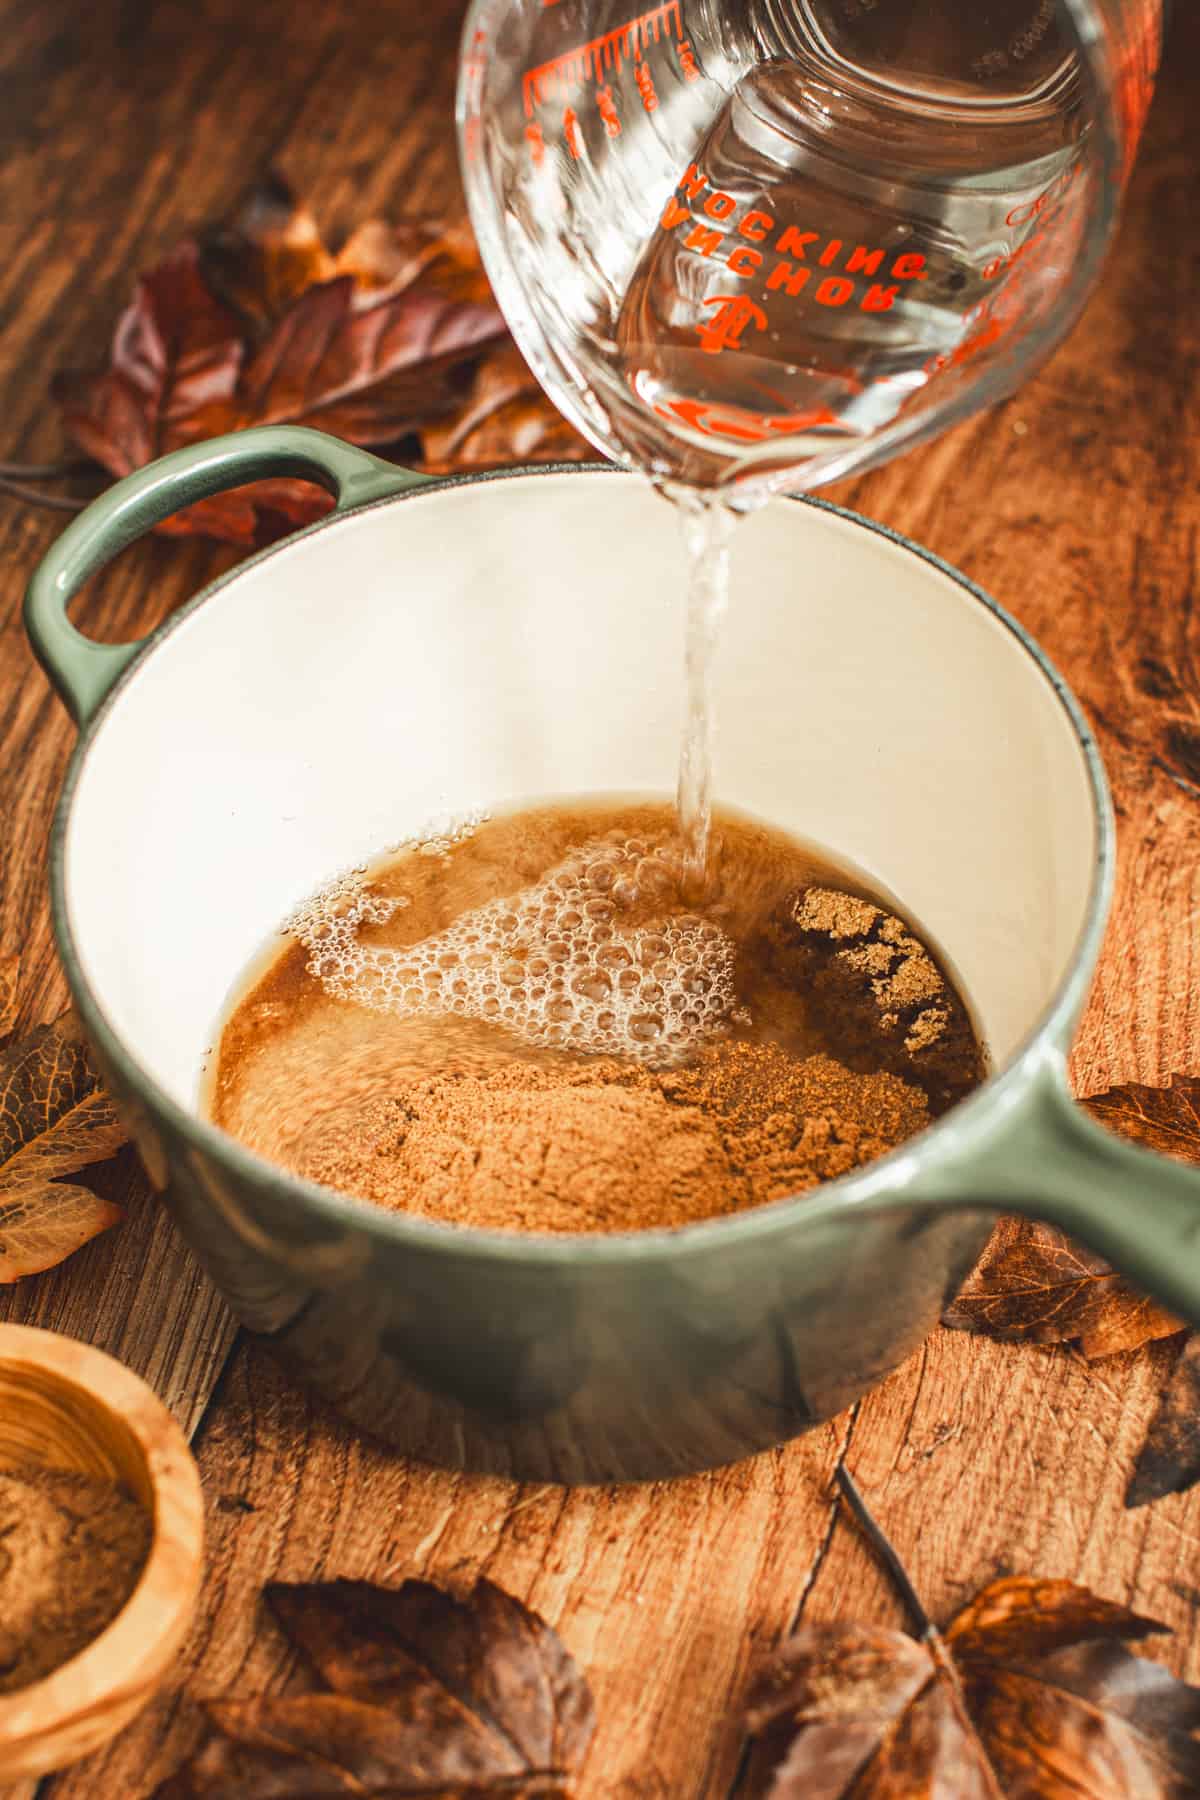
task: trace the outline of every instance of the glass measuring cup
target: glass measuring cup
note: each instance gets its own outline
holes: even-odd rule
[[[457,108],[467,197],[487,270],[520,348],[561,411],[604,452],[659,479],[722,489],[735,504],[780,488],[803,489],[860,470],[1011,391],[1071,326],[1098,275],[1152,91],[1162,36],[1163,0],[1002,0],[972,8],[957,0],[662,0],[642,11],[635,0],[473,0],[465,28]]]

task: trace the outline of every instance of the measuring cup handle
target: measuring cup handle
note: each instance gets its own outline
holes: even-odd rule
[[[436,479],[387,463],[356,447],[305,427],[267,426],[215,438],[168,455],[115,484],[72,521],[39,565],[26,591],[24,620],[34,651],[77,725],[84,726],[150,638],[118,645],[98,644],[77,631],[67,617],[67,606],[82,584],[131,541],[194,502],[261,478],[287,476],[312,479],[334,495],[336,512]]]
[[[981,1145],[966,1130],[958,1178],[951,1174],[944,1197],[964,1206],[1001,1210],[1052,1223],[1087,1246],[1138,1287],[1196,1327],[1200,1327],[1200,1169],[1147,1150],[1098,1126],[1070,1095],[1062,1056],[1047,1050],[1027,1090],[1014,1103],[998,1109]]]

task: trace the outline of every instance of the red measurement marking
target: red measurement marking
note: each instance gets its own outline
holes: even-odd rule
[[[977,355],[992,348],[1005,334],[1013,321],[1001,319],[988,319],[952,351],[939,355],[926,365],[926,372],[931,378],[948,370],[959,368]]]
[[[621,134],[621,125],[611,90],[606,86],[597,92],[597,106],[607,134],[611,139]]]
[[[706,437],[715,437],[737,443],[761,443],[774,437],[787,436],[837,423],[836,416],[829,408],[819,408],[803,413],[774,416],[734,406],[720,406],[681,397],[652,405],[652,411],[670,423],[678,423]]]
[[[582,151],[578,117],[572,109],[568,107],[564,112],[562,121],[564,138],[571,156],[577,160],[581,157]]]
[[[1079,174],[1079,166],[1075,165],[1062,174],[1034,199],[1014,207],[1006,216],[1006,224],[1017,229],[1031,224],[1048,210],[1056,208]]]
[[[482,111],[482,96],[487,67],[485,48],[488,34],[482,30],[477,30],[473,35],[469,52],[464,53],[462,64],[464,98],[468,112],[475,117]]]
[[[626,60],[641,61],[643,51],[672,33],[680,44],[684,43],[680,0],[663,0],[661,4],[606,33],[524,73],[522,86],[525,114],[531,118],[537,105],[589,81],[600,82]]]
[[[753,324],[756,330],[766,330],[768,322],[765,311],[743,294],[710,297],[703,304],[705,308],[714,310],[713,321],[696,325],[702,351],[709,354],[719,354],[728,348],[740,349],[742,335],[748,325]]]
[[[699,72],[690,41],[682,40],[678,47],[681,68],[685,78],[688,82],[693,82],[699,79]]]
[[[535,121],[525,127],[525,137],[530,147],[530,155],[535,167],[540,167],[543,163],[545,152],[545,142],[542,127]]]
[[[653,112],[659,104],[657,95],[649,67],[645,62],[640,62],[636,67],[635,78],[644,108],[647,113]]]

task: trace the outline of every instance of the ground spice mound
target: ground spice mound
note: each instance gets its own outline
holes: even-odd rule
[[[10,1693],[38,1681],[80,1652],[110,1624],[134,1590],[149,1552],[153,1526],[147,1513],[124,1489],[101,1477],[31,1466],[0,1470],[0,1694]]]
[[[659,1072],[612,1061],[580,1060],[552,1065],[516,1062],[487,1074],[447,1071],[329,1116],[293,1142],[287,1161],[298,1173],[382,1205],[460,1225],[551,1232],[607,1232],[684,1225],[801,1192],[877,1158],[930,1123],[922,1090],[888,1073],[856,1074],[825,1055],[796,1058],[776,1046],[725,1040],[711,1045],[687,1068]]]
[[[984,1058],[966,1010],[953,984],[905,923],[874,904],[838,890],[812,886],[795,893],[768,926],[764,936],[778,976],[805,994],[814,1026],[835,1039],[839,1053],[852,1068],[882,1068],[922,1086],[936,1116],[964,1097],[985,1077]]]

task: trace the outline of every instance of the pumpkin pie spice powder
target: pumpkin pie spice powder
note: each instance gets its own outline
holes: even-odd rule
[[[102,1477],[75,1471],[28,1466],[0,1469],[0,1695],[10,1694],[46,1677],[85,1648],[112,1622],[132,1594],[148,1557],[153,1531],[151,1517],[122,1487]]]
[[[824,1054],[798,1059],[777,1046],[727,1040],[710,1046],[687,1068],[656,1072],[618,1062],[577,1061],[554,1066],[518,1063],[487,1073],[439,1073],[333,1119],[305,1142],[296,1172],[384,1206],[448,1222],[497,1229],[610,1232],[685,1225],[804,1191],[877,1158],[930,1123],[922,1090],[890,1073],[855,1074]]]
[[[984,1072],[981,1047],[954,983],[907,924],[885,908],[820,878],[812,855],[767,828],[723,817],[708,913],[736,944],[738,1010],[723,1031],[667,1065],[624,1055],[523,1048],[498,1027],[468,1018],[402,1017],[324,992],[317,974],[328,947],[296,940],[246,993],[223,1034],[213,1093],[213,1117],[250,1146],[296,1173],[386,1208],[456,1225],[498,1230],[603,1233],[681,1226],[800,1194],[870,1163],[921,1131],[979,1082]],[[404,900],[394,919],[370,929],[366,944],[423,943],[498,896],[528,895],[553,872],[581,864],[672,842],[674,813],[658,806],[579,812],[550,807],[490,820],[436,854],[402,853],[371,880]],[[651,904],[667,915],[680,898],[669,889]],[[669,848],[650,859],[657,877],[670,870]],[[632,910],[617,921],[626,932],[638,922]]]

